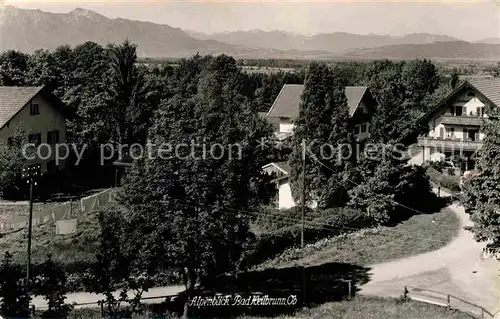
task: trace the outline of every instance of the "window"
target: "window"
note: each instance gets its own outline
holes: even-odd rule
[[[51,131],[47,132],[47,143],[50,144],[55,144],[59,143],[59,131],[57,130],[53,130],[55,131]]]
[[[355,127],[355,134],[359,134],[360,132],[360,127],[361,126],[357,125]]]
[[[8,146],[12,146],[13,144],[13,137],[8,137],[7,142],[7,144]]]
[[[31,116],[38,115],[40,114],[39,109],[39,104],[35,104],[33,103],[31,104],[30,105],[30,114]]]
[[[365,133],[367,130],[367,124],[362,124],[361,127],[361,133]]]
[[[481,116],[481,107],[477,107],[476,110],[476,116]]]
[[[33,134],[29,134],[28,138],[28,142],[30,143],[34,143],[36,145],[34,146],[39,146],[41,143],[41,133],[35,133]]]

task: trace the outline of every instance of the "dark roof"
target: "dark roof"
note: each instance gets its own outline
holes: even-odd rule
[[[37,95],[42,95],[47,101],[51,102],[54,107],[65,116],[69,115],[68,111],[63,102],[62,102],[56,97],[44,86],[32,87],[0,86],[0,128],[2,128]]]
[[[478,93],[491,103],[493,104],[492,106],[496,107],[500,106],[500,78],[474,78],[462,82],[454,89],[441,100],[440,103],[419,119],[418,123],[421,123],[427,120],[435,114],[444,106],[445,106],[449,99],[456,95],[458,92],[462,91],[465,87],[469,87]]]
[[[285,84],[282,88],[279,94],[271,108],[267,114],[268,117],[281,117],[294,119],[298,117],[300,108],[301,96],[304,90],[304,85],[292,84]],[[360,103],[368,90],[368,87],[356,86],[345,86],[345,92],[348,102],[348,106],[350,115],[353,116]]]
[[[27,104],[37,95],[42,91],[43,87],[14,87],[0,86],[0,128],[4,126],[8,122]]]
[[[302,94],[304,89],[304,85],[285,84],[282,88],[278,96],[266,116],[275,117],[295,118],[298,116],[301,99]]]
[[[500,106],[500,78],[475,78],[467,81],[473,87],[487,98],[492,103],[497,107]]]

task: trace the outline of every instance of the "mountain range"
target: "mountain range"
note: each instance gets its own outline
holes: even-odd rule
[[[418,57],[425,58],[500,59],[500,39],[485,39],[475,43],[466,42],[444,35],[416,33],[398,37],[386,35],[363,35],[341,32],[319,34],[308,36],[282,31],[264,31],[260,30],[242,31],[208,34],[147,22],[130,20],[121,18],[111,19],[94,11],[78,8],[68,13],[52,13],[39,10],[26,10],[6,5],[3,14],[3,24],[1,30],[3,49],[14,49],[29,53],[41,48],[52,50],[61,45],[69,44],[73,46],[89,41],[105,44],[110,43],[119,43],[126,39],[138,45],[138,54],[143,57],[185,57],[196,53],[207,54],[227,53],[240,58],[378,58],[384,57],[402,59]]]

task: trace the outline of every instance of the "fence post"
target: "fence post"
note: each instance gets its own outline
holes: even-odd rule
[[[481,318],[484,318],[484,308],[481,307]]]
[[[352,280],[348,280],[348,290],[349,300],[353,297],[352,292]]]
[[[447,298],[447,305],[450,310],[451,308],[451,297],[448,293]]]
[[[101,310],[101,317],[104,318],[104,303],[103,301],[99,301]]]

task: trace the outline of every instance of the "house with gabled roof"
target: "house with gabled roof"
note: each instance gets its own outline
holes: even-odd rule
[[[272,123],[276,130],[275,135],[278,140],[283,140],[289,137],[293,134],[294,122],[299,115],[301,99],[304,89],[304,85],[285,84],[270,109],[266,114],[266,118],[268,122]],[[373,97],[368,87],[360,86],[346,86],[345,91],[349,113],[354,123],[355,131],[358,141],[361,141],[369,137],[370,125],[371,119],[377,107],[377,103]],[[275,177],[272,181],[276,184],[277,190],[277,202],[276,206],[281,209],[285,209],[295,207],[296,203],[293,197],[289,180],[291,170],[289,166],[285,161],[278,163],[271,163],[263,167],[264,172]],[[309,206],[313,208],[317,206],[317,202],[312,201]]]
[[[481,128],[488,116],[488,110],[500,106],[500,78],[472,78],[462,82],[454,89],[437,105],[420,119],[419,124],[428,127],[428,132],[418,138],[418,146],[421,152],[411,160],[420,164],[429,161],[442,160],[453,157],[465,158],[461,168],[462,171],[472,169],[475,165],[475,157],[483,144],[484,134]]]
[[[0,142],[4,145],[9,144],[13,135],[20,131],[26,134],[26,141],[31,144],[38,146],[43,143],[48,145],[40,149],[40,157],[27,161],[27,165],[40,164],[43,172],[55,172],[64,167],[64,161],[57,165],[55,159],[55,144],[66,142],[66,109],[64,104],[45,87],[16,87],[0,86]]]
[[[304,85],[289,84],[285,84],[268,112],[266,116],[270,122],[279,122],[279,127],[277,133],[280,135],[290,135],[293,131],[294,126],[293,122],[298,117],[300,109],[301,97],[304,90]],[[349,114],[353,119],[355,124],[355,132],[359,140],[365,139],[369,134],[370,120],[377,106],[377,104],[368,87],[360,86],[346,86],[345,92],[348,104]]]

